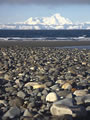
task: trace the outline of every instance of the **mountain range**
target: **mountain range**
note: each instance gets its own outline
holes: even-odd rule
[[[78,23],[74,23],[70,20],[69,19],[64,17],[57,13],[58,14],[55,14],[49,17],[31,17],[27,20],[23,22],[19,22],[11,24],[10,23],[8,24],[0,24],[0,29],[23,29],[27,30],[25,29],[36,30],[45,30],[43,29],[48,30],[50,30],[55,29],[53,30],[57,29],[55,30],[62,29],[90,29],[90,22]]]

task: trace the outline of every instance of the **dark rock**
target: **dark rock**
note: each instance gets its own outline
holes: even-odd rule
[[[20,109],[17,107],[12,107],[4,114],[3,118],[11,118],[12,119],[20,115]]]
[[[10,100],[9,102],[10,106],[14,106],[21,107],[23,105],[24,101],[24,100],[19,97],[17,97],[15,98]]]

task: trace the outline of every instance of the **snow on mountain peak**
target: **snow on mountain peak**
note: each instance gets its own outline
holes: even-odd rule
[[[90,29],[90,22],[78,23],[72,23],[72,21],[67,18],[66,18],[62,16],[58,13],[57,13],[53,15],[48,17],[31,17],[24,22],[20,22],[9,24],[0,24],[0,29],[23,29],[38,30],[45,30],[43,29],[47,30],[56,29],[54,30],[58,29],[56,30],[61,29]]]
[[[58,19],[62,17],[59,13],[57,13],[52,16]]]
[[[53,15],[58,21],[58,23],[63,25],[66,24],[72,24],[71,20],[70,20],[67,18],[65,18],[58,13],[57,13]]]
[[[37,24],[44,25],[61,25],[68,24],[72,24],[72,22],[70,20],[63,17],[61,15],[57,13],[58,14],[54,14],[53,16],[48,17],[44,17],[38,18],[40,17],[33,17],[32,19],[32,17],[25,21],[24,24],[37,25]]]

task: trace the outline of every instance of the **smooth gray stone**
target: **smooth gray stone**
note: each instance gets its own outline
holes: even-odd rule
[[[89,112],[90,112],[90,106],[88,106],[87,108],[86,106],[86,111]]]
[[[15,106],[19,107],[23,105],[24,101],[24,100],[19,97],[14,98],[16,99],[11,99],[9,102],[10,106]]]
[[[87,91],[83,90],[76,90],[73,94],[76,96],[85,96],[87,93]]]
[[[59,90],[59,89],[58,85],[52,85],[54,86],[50,87],[51,89],[57,91],[55,90]]]
[[[17,96],[23,99],[24,99],[26,95],[25,94],[23,91],[19,91],[17,94]]]
[[[42,92],[43,95],[47,95],[48,93],[48,92],[45,88]]]
[[[59,100],[59,101],[52,103],[55,104],[56,106],[60,105],[63,105],[71,107],[73,107],[75,102],[73,98],[66,98],[62,100]]]
[[[51,81],[47,82],[44,84],[48,87],[51,87],[53,84],[53,82]]]
[[[27,108],[24,112],[23,116],[32,117],[32,115]]]
[[[90,105],[90,94],[86,94],[88,95],[85,95],[83,99],[84,101],[84,103],[89,103]]]
[[[66,97],[69,93],[70,95],[70,91],[64,90],[63,91],[59,91],[57,92],[58,96],[62,97]]]
[[[11,118],[11,119],[16,117],[20,115],[20,109],[17,107],[12,107],[4,114],[3,118]]]
[[[76,103],[77,105],[84,104],[84,100],[82,99],[85,97],[81,96],[77,96],[76,98],[75,96]]]
[[[73,97],[72,93],[70,93],[65,97],[68,98],[73,98]]]

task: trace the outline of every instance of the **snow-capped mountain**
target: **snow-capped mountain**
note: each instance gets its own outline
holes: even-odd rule
[[[59,14],[56,14],[50,17],[46,17],[38,18],[39,17],[32,18],[32,17],[27,20],[24,22],[25,24],[34,25],[39,25],[37,24],[46,25],[61,25],[68,24],[72,24],[72,22],[68,19],[66,19]]]
[[[54,14],[53,16],[47,17],[40,17],[42,18],[38,17],[31,17],[27,20],[24,22],[19,22],[12,24],[0,24],[0,29],[32,29],[36,30],[40,29],[38,30],[43,29],[90,29],[90,22],[80,23],[76,24],[78,23],[73,23],[72,21],[67,18],[65,18],[59,14]]]

